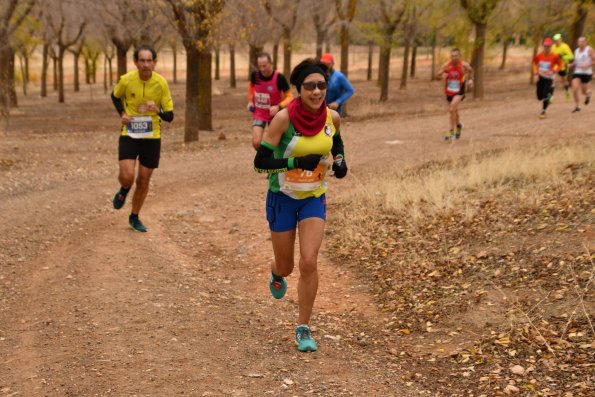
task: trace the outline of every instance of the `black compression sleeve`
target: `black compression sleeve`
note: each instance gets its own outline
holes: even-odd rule
[[[290,90],[290,86],[286,78],[283,74],[279,74],[277,80],[277,88],[282,92],[286,92],[286,91]]]
[[[331,149],[331,152],[334,157],[340,154],[340,155],[344,156],[344,145],[339,131],[334,135],[333,140],[333,145]]]
[[[113,92],[112,91],[111,98],[113,103],[116,109],[121,116],[125,111],[121,99],[114,96]]]
[[[278,159],[274,158],[274,153],[271,149],[264,145],[261,145],[257,151],[256,155],[254,159],[254,168],[257,172],[262,173],[277,173],[284,172],[288,170],[288,159]]]
[[[173,111],[169,111],[163,112],[165,111],[160,111],[158,114],[161,119],[167,122],[169,122],[173,121],[174,117],[174,115]]]

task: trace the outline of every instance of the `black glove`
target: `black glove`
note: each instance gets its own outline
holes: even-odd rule
[[[332,166],[332,169],[334,172],[335,177],[340,179],[346,176],[348,169],[345,159],[341,156],[336,156]]]
[[[318,155],[311,154],[306,156],[294,158],[294,168],[297,168],[310,171],[314,171],[318,165],[319,162],[322,156]]]

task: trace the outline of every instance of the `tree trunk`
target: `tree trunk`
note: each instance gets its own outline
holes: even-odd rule
[[[418,46],[415,42],[412,48],[411,60],[410,75],[411,78],[415,78],[416,72],[416,62],[417,58]]]
[[[186,82],[185,113],[184,142],[198,141],[199,137],[200,116],[199,111],[199,99],[198,101],[200,87],[199,66],[199,62],[200,58],[197,50],[190,47],[186,47],[187,73]]]
[[[9,77],[8,84],[9,103],[11,107],[17,107],[18,105],[15,82],[15,57],[16,57],[14,49],[11,47],[9,47]]]
[[[258,70],[257,67],[257,60],[258,56],[262,53],[263,49],[263,47],[252,44],[250,44],[249,49],[249,60],[248,75],[247,79],[250,80],[251,74],[253,72]],[[274,68],[276,68],[276,66],[275,62],[273,62]]]
[[[340,71],[346,76],[348,76],[348,66],[349,44],[349,26],[345,22],[341,25],[340,30],[341,56]]]
[[[212,120],[212,55],[210,51],[201,51],[199,55],[198,73],[199,85],[198,97],[200,129],[209,131],[213,131]]]
[[[86,55],[83,55],[85,68],[85,84],[91,84],[91,70],[92,68],[90,56]]]
[[[58,89],[59,103],[64,103],[65,101],[64,84],[64,67],[63,69],[64,54],[66,49],[62,47],[59,48],[58,57]]]
[[[100,54],[99,52],[94,56],[92,58],[92,80],[93,84],[96,84],[97,82],[97,72],[98,66],[97,68],[98,59]]]
[[[401,80],[399,88],[401,90],[406,89],[407,85],[409,58],[411,47],[410,39],[407,37],[405,40],[405,44],[403,58],[403,62]]]
[[[173,45],[175,46],[172,46],[173,67],[173,83],[176,84],[177,84],[178,81],[177,76],[177,46]]]
[[[278,63],[279,57],[279,45],[278,41],[276,41],[273,46],[272,60],[273,64],[273,69],[278,69],[278,67],[279,61]]]
[[[111,56],[108,60],[109,72],[109,83],[110,87],[113,86],[113,73],[112,58]]]
[[[236,73],[235,68],[236,70],[235,61],[235,45],[233,44],[229,44],[230,66],[230,87],[232,88],[236,88],[237,84],[236,79]]]
[[[283,63],[284,61],[283,70],[283,74],[286,76],[290,76],[291,72],[291,59],[292,51],[290,39],[287,35],[283,41]]]
[[[8,94],[9,76],[9,49],[7,44],[0,42],[0,115],[4,116],[9,114],[9,98]]]
[[[52,56],[53,72],[53,89],[54,91],[58,91],[58,59],[56,55]]]
[[[22,85],[23,95],[27,97],[27,81],[25,67],[25,55],[21,54],[19,57],[21,73],[22,75]]]
[[[592,4],[592,0],[575,0],[576,8],[576,12],[573,18],[570,30],[570,46],[574,51],[577,46],[577,42],[579,37],[583,36],[584,29],[588,14],[589,9],[591,4]]]
[[[475,98],[484,99],[484,69],[485,47],[487,29],[487,25],[482,23],[476,23],[475,26],[476,34],[472,58],[472,66],[474,70],[474,86],[473,90]]]
[[[47,97],[47,73],[49,64],[48,55],[49,49],[49,45],[47,44],[43,44],[42,57],[42,61],[41,84],[41,93],[40,95],[42,98]]]
[[[368,54],[367,73],[367,79],[369,82],[372,78],[372,74],[373,54],[374,45],[373,42],[370,41],[368,44]]]
[[[507,57],[508,50],[510,42],[508,39],[504,39],[503,42],[503,48],[502,57],[501,61],[500,70],[504,70],[506,65]]]
[[[214,75],[215,80],[220,80],[220,48],[218,45],[215,49],[215,77]]]
[[[116,44],[117,67],[118,79],[123,75],[127,73],[127,55],[128,47],[126,47],[121,44],[120,45]]]
[[[379,101],[383,102],[388,100],[388,94],[389,76],[390,66],[391,48],[390,44],[381,46],[380,50],[379,61],[379,82],[381,90]]]
[[[436,31],[432,31],[431,44],[431,76],[430,80],[433,81],[437,79],[436,76],[436,57],[437,39],[437,35]]]
[[[75,53],[73,54],[74,58],[74,92],[80,92],[79,68],[79,59],[80,55],[79,53]]]
[[[324,40],[326,35],[324,30],[318,29],[317,28],[316,35],[316,56],[315,54],[316,59],[320,59],[322,55],[323,51]]]
[[[108,82],[107,84],[108,79],[107,62],[107,57],[104,56],[103,69],[103,83],[104,93],[107,94],[108,92]]]

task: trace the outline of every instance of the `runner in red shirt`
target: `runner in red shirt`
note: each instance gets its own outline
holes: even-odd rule
[[[258,71],[252,73],[250,81],[248,96],[249,101],[247,107],[249,111],[253,112],[253,136],[252,143],[256,151],[260,147],[265,127],[269,124],[272,119],[281,109],[286,107],[293,98],[291,93],[289,84],[285,76],[274,69],[272,63],[271,56],[267,53],[263,53],[257,57]]]
[[[543,119],[546,117],[546,109],[552,101],[554,90],[554,80],[557,73],[563,66],[561,58],[551,51],[553,41],[549,37],[544,39],[543,44],[543,51],[536,55],[533,61],[533,70],[535,74],[534,81],[536,82],[537,86],[536,92],[538,100],[543,101],[543,107],[539,117]]]
[[[449,103],[450,130],[445,136],[445,140],[449,141],[454,138],[459,139],[464,125],[460,122],[458,107],[465,97],[465,88],[473,89],[473,70],[469,63],[465,62],[460,59],[460,51],[457,47],[451,50],[451,60],[441,68],[437,75],[438,78],[443,78],[445,82],[445,90],[446,98]]]

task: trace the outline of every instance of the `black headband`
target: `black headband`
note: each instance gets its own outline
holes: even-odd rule
[[[302,70],[298,76],[295,84],[298,91],[299,93],[301,89],[301,86],[306,77],[311,74],[318,73],[324,76],[325,82],[327,79],[326,72],[320,66],[316,65],[308,65],[303,71]]]

